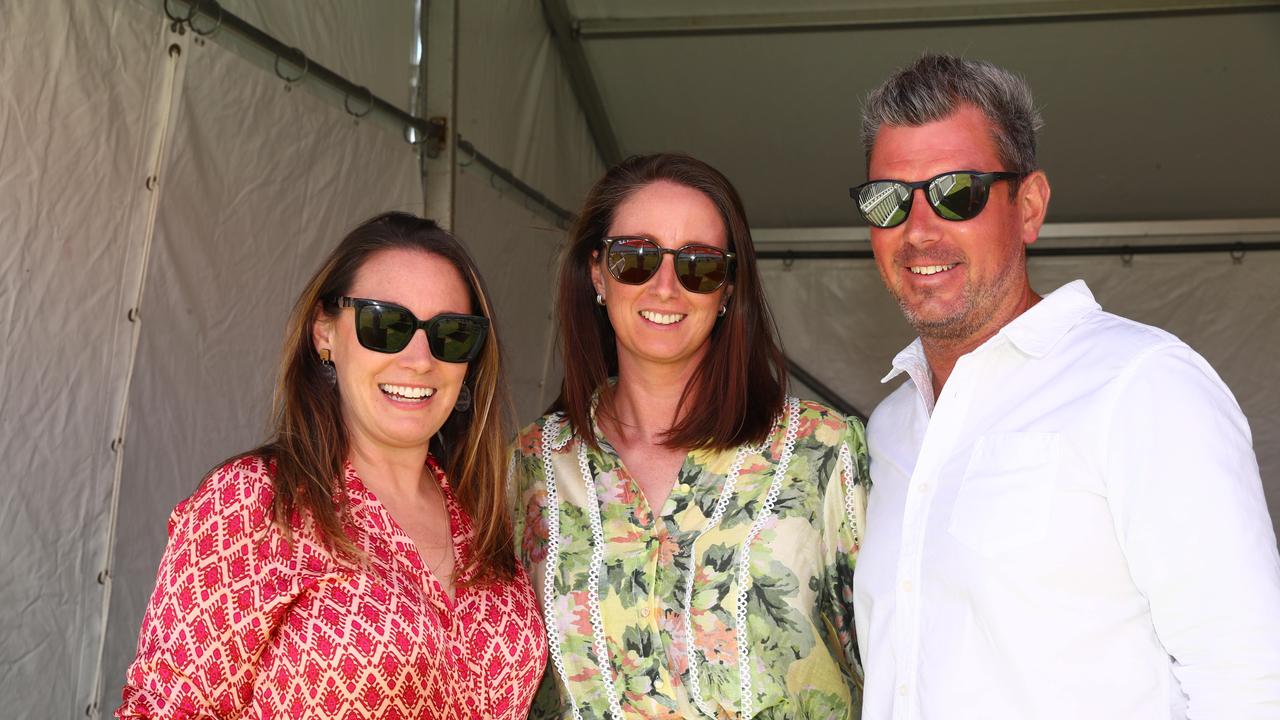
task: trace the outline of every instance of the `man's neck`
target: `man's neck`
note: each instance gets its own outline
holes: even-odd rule
[[[959,338],[920,335],[925,357],[930,369],[933,393],[935,400],[940,397],[943,388],[959,359],[965,355],[975,350],[996,334],[1004,327],[1043,299],[1028,286],[1022,294],[1003,311],[996,314],[978,330]]]

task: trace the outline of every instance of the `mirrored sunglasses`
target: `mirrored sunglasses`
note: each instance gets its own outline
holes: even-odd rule
[[[676,278],[684,288],[695,293],[710,293],[722,287],[733,273],[736,254],[711,245],[689,244],[677,249],[662,248],[656,241],[644,236],[618,236],[604,238],[606,268],[615,279],[625,284],[640,285],[651,279],[659,269],[664,255],[673,255]]]
[[[338,299],[340,307],[354,307],[357,338],[361,346],[373,351],[392,354],[400,352],[408,345],[419,328],[424,329],[431,354],[441,361],[453,363],[467,363],[477,357],[486,340],[489,320],[482,316],[448,313],[443,313],[426,320],[418,320],[412,312],[400,305],[383,301],[343,296]]]
[[[902,224],[910,213],[915,190],[923,188],[927,202],[939,217],[952,221],[964,221],[976,217],[984,208],[988,198],[990,187],[995,181],[1022,177],[1020,173],[1000,172],[950,171],[920,182],[910,183],[894,180],[875,180],[850,188],[850,195],[854,199],[863,218],[872,225],[881,228],[890,228]]]

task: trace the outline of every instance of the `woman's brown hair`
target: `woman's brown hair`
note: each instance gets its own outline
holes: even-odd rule
[[[570,232],[570,243],[561,264],[557,304],[564,374],[561,393],[552,409],[564,411],[575,433],[593,447],[597,446],[589,417],[594,396],[618,370],[615,334],[604,308],[596,305],[590,270],[594,252],[600,250],[619,206],[634,192],[654,182],[669,181],[701,192],[715,205],[724,223],[730,250],[736,253],[732,298],[727,311],[711,330],[708,352],[682,391],[676,423],[668,430],[663,444],[673,447],[721,449],[765,441],[785,399],[785,362],[759,277],[749,227],[740,198],[728,179],[710,165],[686,155],[668,153],[629,157],[611,168],[590,190],[582,210]]]
[[[464,509],[471,517],[475,530],[472,546],[476,580],[512,578],[515,570],[510,514],[505,490],[509,402],[497,328],[485,288],[472,259],[458,241],[432,221],[392,211],[372,218],[351,231],[335,248],[301,293],[289,318],[273,405],[274,438],[251,453],[274,463],[274,518],[286,529],[295,510],[309,511],[324,541],[337,552],[351,556],[359,554],[343,530],[346,519],[345,487],[341,480],[350,449],[338,388],[325,377],[313,339],[313,323],[321,312],[333,318],[341,312],[336,299],[347,294],[360,268],[376,253],[393,249],[419,250],[445,259],[456,267],[469,288],[472,311],[491,320],[488,336],[480,356],[469,364],[465,381],[472,390],[473,402],[469,411],[453,411],[430,444]]]

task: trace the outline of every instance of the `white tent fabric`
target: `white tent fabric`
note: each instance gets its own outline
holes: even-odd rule
[[[0,302],[11,339],[0,351],[3,384],[0,447],[10,474],[0,486],[0,543],[5,555],[0,587],[0,685],[7,718],[83,717],[113,710],[164,544],[167,514],[215,462],[264,439],[281,333],[290,303],[325,252],[354,224],[378,211],[396,208],[422,212],[418,155],[396,128],[372,117],[358,121],[305,80],[290,88],[239,41],[175,31],[158,0],[111,0],[99,3],[51,2],[0,8],[0,138]],[[570,207],[602,168],[535,2],[463,6],[460,75],[460,131],[492,157]],[[559,222],[463,156],[458,180],[455,230],[479,260],[498,308],[520,420],[537,415],[554,394],[550,289],[563,233]],[[347,3],[256,3],[224,2],[225,7],[397,105],[408,106],[413,2],[387,3],[372,13]],[[205,16],[196,25],[208,30],[217,19]]]
[[[458,131],[495,161],[573,213],[589,186],[604,170],[537,3],[518,0],[462,4],[459,15]],[[518,422],[525,423],[538,416],[558,393],[560,376],[551,317],[557,260],[566,234],[551,215],[490,174],[460,151],[455,226],[455,232],[477,258],[493,295],[506,354]]]
[[[5,467],[0,483],[0,689],[4,717],[82,717],[89,700],[101,618],[103,588],[95,580],[105,560],[110,498],[117,459],[110,446],[120,424],[136,326],[125,319],[139,291],[146,248],[148,210],[154,197],[143,184],[156,155],[166,80],[172,72],[157,14],[129,1],[88,3],[4,3],[0,8],[0,319],[6,340],[0,346],[0,453]]]

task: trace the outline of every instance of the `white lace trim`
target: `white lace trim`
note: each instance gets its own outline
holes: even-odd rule
[[[595,652],[610,713],[617,720],[623,720],[624,717],[614,683],[612,667],[609,657],[606,637],[604,632],[600,606],[599,585],[602,573],[604,540],[599,504],[595,487],[595,481],[589,467],[585,442],[579,441],[577,457],[586,493],[587,509],[592,540],[592,549],[588,575],[588,610],[593,631]]]
[[[850,450],[847,443],[842,443],[839,452],[839,459],[843,469],[844,493],[844,504],[852,534],[856,542],[860,544],[861,537],[855,507],[855,495],[858,476],[855,472]]]
[[[739,548],[735,626],[735,636],[738,648],[738,659],[740,686],[739,718],[750,718],[753,714],[754,698],[750,670],[750,657],[747,633],[747,585],[750,580],[749,547],[762,530],[764,524],[772,513],[784,477],[792,457],[798,433],[799,415],[799,401],[792,396],[787,403],[787,423],[783,451],[773,472],[774,477],[760,511]]]
[[[720,496],[706,525],[693,540],[690,546],[690,567],[686,580],[682,611],[683,615],[683,629],[688,660],[689,687],[692,700],[701,712],[714,718],[717,714],[706,704],[702,696],[697,666],[698,655],[691,622],[691,605],[697,558],[696,547],[699,540],[710,531],[719,525],[733,492],[744,461],[750,455],[760,451],[760,448],[742,446],[738,450],[724,482]]]
[[[782,453],[773,472],[773,479],[758,514],[738,550],[737,587],[735,627],[740,685],[739,717],[750,717],[754,706],[746,613],[750,565],[749,548],[771,516],[797,441],[800,408],[798,399],[788,398],[786,410],[786,428]],[[542,429],[542,457],[548,509],[548,540],[544,582],[544,617],[548,634],[550,657],[566,691],[574,720],[581,720],[581,715],[571,690],[561,651],[562,638],[554,611],[556,596],[554,581],[559,562],[559,501],[552,452],[562,450],[569,438],[554,447],[551,442],[561,425],[558,414],[550,417]],[[593,547],[588,575],[588,609],[593,631],[593,643],[611,716],[617,720],[624,718],[614,681],[600,609],[599,584],[602,573],[604,538],[594,478],[589,467],[585,444],[580,441],[577,457],[587,495],[587,508]],[[700,711],[712,717],[717,716],[702,697],[697,668],[697,650],[690,621],[693,580],[696,576],[696,544],[701,537],[718,525],[733,494],[742,465],[748,456],[763,451],[758,447],[743,446],[738,449],[711,517],[690,546],[690,566],[686,581],[683,607],[685,636],[689,663],[689,683],[692,700]]]
[[[548,526],[547,551],[544,573],[543,602],[544,620],[549,642],[549,655],[567,695],[574,720],[582,720],[564,665],[561,649],[562,638],[555,610],[555,578],[558,570],[560,529],[559,498],[554,476],[552,453],[563,448],[566,441],[553,447],[552,442],[559,427],[558,416],[552,415],[544,425],[541,434],[542,447],[541,454],[544,469]]]

